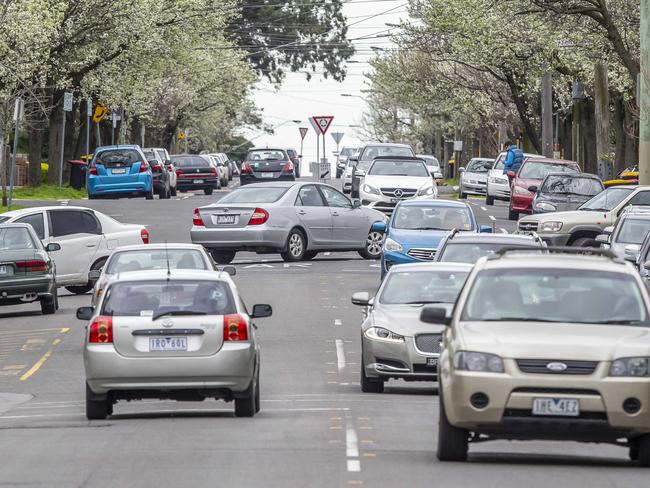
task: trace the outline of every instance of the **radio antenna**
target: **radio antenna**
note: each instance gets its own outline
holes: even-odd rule
[[[166,256],[167,272],[167,281],[170,281],[171,272],[169,258],[167,241],[165,239],[165,252]]]

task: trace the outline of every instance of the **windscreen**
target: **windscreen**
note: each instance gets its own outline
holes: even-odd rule
[[[36,246],[28,230],[22,227],[6,227],[0,229],[0,250],[10,250],[31,249],[35,249]]]
[[[461,320],[470,321],[525,321],[649,325],[647,311],[638,284],[632,276],[623,273],[607,272],[600,270],[535,268],[531,269],[495,269],[481,271],[477,276],[468,296]]]
[[[340,153],[340,156],[348,156],[354,153],[354,148],[349,148],[345,147],[347,148],[343,148]]]
[[[137,162],[140,162],[142,158],[139,152],[133,149],[114,149],[112,150],[106,150],[98,153],[95,160],[96,164],[108,165],[117,164],[130,165]]]
[[[650,230],[650,219],[639,219],[627,218],[623,220],[617,236],[613,239],[616,242],[627,244],[641,244]]]
[[[280,150],[255,150],[253,151],[249,151],[245,161],[249,162],[249,163],[257,161],[274,161],[285,160],[287,159],[284,151]]]
[[[598,194],[603,190],[603,186],[599,181],[592,178],[580,177],[574,177],[567,175],[549,175],[546,179],[541,189],[542,192],[549,193],[567,194],[581,196],[592,196]]]
[[[201,270],[212,269],[207,267],[206,263],[201,252],[197,250],[187,249],[157,249],[153,250],[140,250],[118,251],[110,258],[105,272],[110,275],[122,272],[161,269],[167,269],[168,261],[170,269],[196,269]]]
[[[209,162],[202,158],[198,156],[172,156],[171,159],[174,165],[178,168],[204,168],[209,166]]]
[[[412,161],[407,161],[375,160],[370,169],[367,175],[396,176],[425,177],[430,176],[430,175],[424,163],[416,160]]]
[[[161,280],[159,281],[125,282],[118,282],[109,287],[102,308],[102,315],[119,316],[155,316],[161,313],[185,311],[209,315],[222,315],[236,313],[233,297],[227,284],[220,281],[194,280],[175,280],[171,281]]]
[[[240,188],[228,194],[220,200],[220,203],[272,203],[277,201],[288,191],[289,187],[240,187]]]
[[[474,230],[474,221],[469,208],[432,207],[427,207],[419,206],[399,206],[395,212],[392,222],[392,227],[396,229],[413,230],[437,230],[450,231],[454,229],[458,229],[466,231]]]
[[[454,271],[420,271],[416,272],[394,272],[390,274],[382,291],[379,301],[383,304],[416,304],[439,303],[454,303],[468,275],[468,272]]]
[[[432,168],[434,168],[439,169],[440,167],[439,161],[434,157],[432,156],[417,156],[424,160],[426,165]]]
[[[374,158],[382,156],[388,156],[411,157],[415,156],[411,148],[410,147],[394,146],[367,146],[361,155],[360,162],[363,161],[371,162]]]
[[[539,249],[539,245],[522,246],[517,244],[508,243],[480,242],[473,243],[467,242],[463,243],[457,242],[451,242],[445,246],[439,259],[442,262],[454,262],[474,264],[482,257],[492,255],[504,248],[519,247],[523,249],[535,247]]]
[[[473,160],[469,162],[469,163],[466,169],[467,172],[478,173],[486,173],[491,170],[493,165],[493,161],[489,160]]]
[[[621,203],[624,199],[628,197],[633,190],[632,188],[611,188],[603,191],[579,207],[579,210],[596,211],[610,211]]]
[[[546,163],[530,161],[525,164],[520,171],[519,178],[528,179],[543,179],[550,173],[575,173],[579,171],[577,167],[569,164],[560,164]]]

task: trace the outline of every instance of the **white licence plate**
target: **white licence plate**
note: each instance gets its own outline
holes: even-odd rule
[[[213,223],[218,224],[216,225],[233,224],[237,224],[238,222],[238,215],[216,215],[218,216],[213,216]]]
[[[438,363],[438,358],[427,358],[427,360],[426,365],[430,367],[437,367]]]
[[[270,172],[263,172],[259,174],[263,178],[272,178],[274,177],[274,173]]]
[[[127,170],[125,169],[127,168],[115,168],[111,170],[112,175],[113,174],[125,174]]]
[[[187,337],[156,337],[149,339],[149,352],[170,351],[187,351]]]
[[[3,265],[1,265],[0,268],[0,275],[8,275],[9,273],[9,269],[7,266]]]
[[[532,412],[535,415],[558,416],[567,416],[574,417],[579,416],[580,413],[579,400],[575,399],[553,398],[534,398]]]
[[[196,180],[194,180],[192,181],[196,184],[200,184],[204,183],[204,180],[200,179]]]

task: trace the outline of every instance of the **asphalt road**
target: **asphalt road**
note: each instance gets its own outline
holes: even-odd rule
[[[247,303],[272,303],[275,316],[258,322],[262,351],[262,411],[254,419],[234,418],[233,405],[222,402],[185,403],[152,401],[117,404],[113,418],[88,423],[84,415],[84,377],[81,351],[85,324],[73,318],[76,307],[89,304],[89,296],[62,295],[57,315],[42,317],[37,306],[0,308],[0,486],[78,487],[137,486],[176,487],[336,487],[355,486],[384,487],[583,487],[647,487],[647,472],[628,463],[626,450],[612,446],[549,442],[497,442],[472,445],[468,464],[441,463],[435,458],[438,406],[434,385],[391,381],[383,395],[362,394],[359,387],[361,310],[349,303],[354,291],[375,291],[379,283],[378,263],[362,260],[356,253],[322,254],[312,262],[287,265],[276,255],[238,254],[236,281]],[[69,202],[94,207],[123,221],[148,224],[154,241],[188,241],[192,209],[221,197],[222,192],[211,197],[185,195],[176,200],[158,201],[133,200]],[[497,229],[513,230],[503,206],[483,207],[481,200],[470,200],[482,224],[490,224],[493,215]]]

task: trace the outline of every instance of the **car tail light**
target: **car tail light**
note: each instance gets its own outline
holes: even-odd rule
[[[182,177],[183,175],[183,171],[179,169],[178,169],[174,172],[176,172],[177,177]]]
[[[157,164],[151,166],[152,171],[161,172],[162,172],[163,169],[161,165]],[[141,170],[142,172],[142,169]]]
[[[88,174],[93,175],[98,175],[98,171],[96,165],[93,163],[91,163],[88,168]]]
[[[241,173],[244,174],[253,174],[253,171],[250,165],[246,162],[243,162],[241,168]]]
[[[212,175],[216,175],[217,173],[217,169],[215,168],[211,168],[210,174],[211,173]]]
[[[96,291],[96,295],[95,296],[96,300],[99,300],[103,294],[103,290],[101,288]]]
[[[89,327],[89,331],[88,342],[96,344],[106,344],[113,343],[112,318],[111,316],[98,316],[94,318]]]
[[[245,319],[239,314],[230,314],[224,316],[223,323],[223,338],[224,342],[229,341],[248,341],[248,325]]]
[[[282,170],[283,172],[287,172],[288,173],[293,172],[294,168],[293,163],[290,161],[284,165],[284,166]]]
[[[204,223],[201,216],[198,208],[195,208],[193,215],[193,225],[198,226],[204,226]]]
[[[148,230],[146,229],[142,229],[140,233],[141,238],[144,244],[149,244],[150,238],[150,234]]]
[[[149,162],[143,161],[140,163],[140,167],[139,171],[140,173],[148,171],[150,167],[148,163]]]
[[[269,217],[269,213],[265,210],[260,208],[256,208],[251,216],[249,220],[248,225],[259,225],[263,224],[267,221]]]
[[[48,265],[45,261],[41,260],[20,260],[15,262],[16,266],[17,267],[24,270],[26,272],[44,272],[48,271]]]

